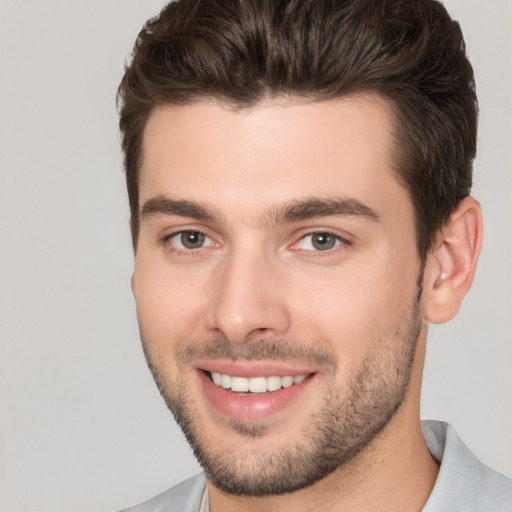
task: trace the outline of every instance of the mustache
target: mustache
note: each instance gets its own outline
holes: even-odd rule
[[[177,350],[177,359],[180,364],[187,365],[198,359],[229,359],[233,361],[273,361],[303,363],[320,367],[329,372],[335,372],[337,368],[337,360],[333,353],[322,347],[306,347],[297,343],[286,340],[270,339],[261,339],[241,344],[234,344],[227,339],[221,338],[208,342],[195,342],[181,343]]]

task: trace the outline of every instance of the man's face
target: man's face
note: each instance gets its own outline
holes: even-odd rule
[[[423,335],[419,283],[421,269],[417,252],[411,201],[392,171],[392,141],[390,116],[385,102],[372,95],[317,103],[272,102],[239,112],[212,102],[156,109],[149,120],[144,138],[140,185],[141,221],[133,283],[141,332],[147,360],[164,397],[213,483],[229,493],[259,495],[289,492],[318,481],[358,453],[376,436],[400,407],[407,390],[417,339]]]

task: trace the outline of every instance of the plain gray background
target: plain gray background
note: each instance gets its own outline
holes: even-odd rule
[[[139,502],[196,472],[198,468],[155,387],[143,359],[129,283],[133,260],[129,237],[128,216],[114,98],[127,54],[142,23],[164,4],[159,0],[0,0],[0,292],[1,296],[0,409],[0,510],[5,512],[78,511],[112,510]],[[458,317],[449,324],[431,327],[422,406],[423,417],[448,419],[466,442],[483,461],[512,477],[512,374],[511,370],[512,262],[512,99],[512,2],[508,0],[448,0],[446,4],[465,32],[469,52],[476,71],[481,110],[479,145],[474,194],[482,202],[485,218],[485,243],[475,283]]]

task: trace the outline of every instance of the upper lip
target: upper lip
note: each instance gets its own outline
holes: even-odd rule
[[[242,361],[220,360],[206,360],[204,361],[196,361],[193,366],[200,370],[211,372],[215,372],[228,375],[248,378],[264,376],[263,377],[277,376],[281,377],[288,376],[296,376],[316,373],[314,369],[306,366],[298,366],[288,365],[279,362],[263,361]]]

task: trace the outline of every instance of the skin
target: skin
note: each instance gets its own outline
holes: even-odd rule
[[[472,280],[481,241],[481,219],[478,204],[470,198],[463,201],[439,236],[423,270],[417,253],[411,200],[392,169],[393,136],[389,106],[375,95],[312,103],[281,99],[269,101],[250,109],[234,110],[224,105],[206,101],[184,106],[155,108],[145,129],[140,183],[141,220],[132,285],[146,354],[163,394],[172,402],[184,397],[198,431],[207,433],[202,442],[239,471],[258,471],[258,463],[281,448],[308,446],[304,435],[331,395],[346,409],[350,389],[368,362],[393,389],[405,388],[396,413],[356,454],[319,482],[292,493],[261,497],[235,496],[208,482],[210,508],[212,512],[236,510],[421,510],[435,482],[438,466],[427,449],[420,429],[419,406],[427,322],[443,322],[453,317]],[[197,371],[209,358],[203,348],[211,346],[223,339],[239,357],[233,368],[248,368],[245,358],[258,343],[282,340],[304,352],[321,349],[335,362],[336,371],[304,357],[279,362],[289,369],[313,374],[294,398],[265,418],[242,415],[235,423],[208,400]],[[364,210],[295,219],[276,214],[294,203],[313,198],[330,201],[350,199]],[[193,201],[213,214],[208,218],[182,208],[178,213],[162,206],[162,199]],[[179,233],[185,230],[205,233],[205,244],[194,251],[182,246]],[[325,252],[312,245],[311,233],[327,233],[335,235],[336,245]],[[414,356],[409,375],[396,376],[406,350]],[[420,275],[423,292],[416,319],[413,313]],[[258,353],[266,372],[276,362]],[[189,346],[201,347],[189,357],[183,356]]]

